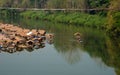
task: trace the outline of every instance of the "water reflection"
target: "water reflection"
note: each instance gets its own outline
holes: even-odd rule
[[[96,29],[90,29],[86,27],[81,27],[83,28],[79,27],[79,28],[75,26],[69,25],[65,26],[67,25],[58,24],[54,23],[47,23],[47,22],[40,26],[45,29],[51,32],[55,32],[54,45],[58,53],[60,53],[65,59],[68,63],[73,64],[74,64],[80,61],[80,56],[82,55],[80,51],[81,51],[81,49],[88,53],[89,53],[89,54],[93,59],[96,58],[101,58],[101,61],[105,63],[107,65],[115,68],[116,72],[117,75],[119,75],[120,70],[119,66],[120,68],[120,55],[119,51],[120,49],[120,45],[119,41],[120,43],[119,37],[118,39],[114,39],[114,40],[109,38],[105,33]],[[74,33],[76,32],[80,32],[82,33],[84,37],[83,38],[83,42],[81,43],[77,42],[74,38]],[[38,23],[39,25],[41,24],[39,23]],[[43,26],[44,25],[46,26]]]
[[[119,53],[120,49],[120,38],[107,38],[106,42],[107,48],[108,49],[106,49],[109,55],[109,58],[108,59],[104,61],[107,65],[114,67],[115,67],[115,72],[116,70],[117,75],[120,75],[120,51]]]
[[[59,53],[62,54],[62,55],[69,64],[75,64],[79,62],[80,60],[80,58],[82,55],[81,51],[78,49],[74,50],[70,50],[64,53]]]
[[[47,32],[52,33],[54,33],[54,40],[53,38],[54,43],[53,44],[57,52],[60,53],[69,64],[73,64],[77,63],[81,61],[82,52],[81,51],[87,52],[93,59],[93,60],[97,60],[94,58],[99,58],[101,61],[102,62],[111,67],[114,67],[115,70],[117,75],[119,75],[120,73],[120,42],[120,38],[116,39],[111,38],[109,37],[103,32],[99,30],[95,29],[93,29],[85,27],[79,27],[71,25],[66,25],[55,23],[44,22],[31,20],[26,20],[22,19],[21,21],[20,19],[19,25],[23,26],[22,27],[31,29],[34,28],[41,28],[47,30]],[[80,32],[83,36],[83,42],[81,43],[76,41],[76,39],[74,39],[74,33],[76,32]],[[31,52],[33,49],[32,50],[26,49]],[[51,44],[51,41],[47,42]]]

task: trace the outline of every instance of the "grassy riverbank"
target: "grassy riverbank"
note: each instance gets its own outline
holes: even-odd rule
[[[92,15],[84,13],[76,12],[72,13],[74,12],[69,13],[65,12],[51,12],[37,11],[25,11],[27,12],[22,12],[21,15],[23,17],[29,19],[45,20],[46,20],[54,22],[65,23],[77,25],[81,26],[85,26],[97,28],[103,28],[106,22],[106,18],[105,17],[96,15]]]

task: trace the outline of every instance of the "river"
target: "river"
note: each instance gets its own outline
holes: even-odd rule
[[[14,19],[12,18],[8,19],[2,18],[1,17],[0,22],[4,23],[8,23],[16,25],[18,25],[24,28],[35,29],[44,29],[48,32],[46,33],[50,33],[54,34],[54,38],[52,43],[50,43],[46,41],[45,46],[46,47],[38,49],[30,50],[22,50],[21,52],[9,53],[0,51],[0,75],[119,75],[120,73],[120,54],[119,49],[120,51],[119,43],[115,40],[112,39],[106,35],[105,31],[87,27],[80,27],[76,25],[64,24],[48,22],[48,21],[35,20],[21,19],[16,18]],[[80,32],[82,35],[82,41],[80,42],[74,38],[74,33],[77,33],[75,32]]]

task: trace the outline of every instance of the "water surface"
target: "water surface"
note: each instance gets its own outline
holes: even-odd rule
[[[50,44],[46,41],[45,46],[44,48],[37,49],[31,50],[33,51],[24,50],[20,52],[12,53],[12,54],[5,52],[1,52],[0,55],[0,75],[119,75],[120,71],[120,52],[119,54],[120,47],[118,46],[118,42],[115,41],[108,37],[103,31],[96,29],[85,27],[80,27],[76,25],[65,24],[53,23],[45,21],[35,20],[20,19],[15,20],[11,19],[7,20],[8,19],[1,19],[0,21],[4,23],[10,23],[15,25],[19,25],[24,28],[34,29],[32,28],[39,29],[44,29],[48,32],[46,33],[53,33],[54,35],[54,43]],[[74,38],[74,33],[77,33],[75,32],[80,32],[82,35],[82,42],[80,42]]]

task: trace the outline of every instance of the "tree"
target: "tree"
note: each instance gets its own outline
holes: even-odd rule
[[[120,10],[119,12],[120,9],[120,5],[119,7],[120,0],[112,0],[110,6],[109,5],[110,11],[108,13],[108,18],[107,31],[113,35],[111,36],[120,37]]]
[[[87,0],[88,4],[88,7],[91,8],[104,8],[108,7],[109,3],[110,0]]]
[[[86,9],[87,5],[86,0],[63,0],[65,1],[59,0],[48,0],[47,5],[48,8],[65,8],[69,9],[73,8],[78,9]]]
[[[0,0],[0,6],[3,7],[11,7],[12,1],[13,0]]]

